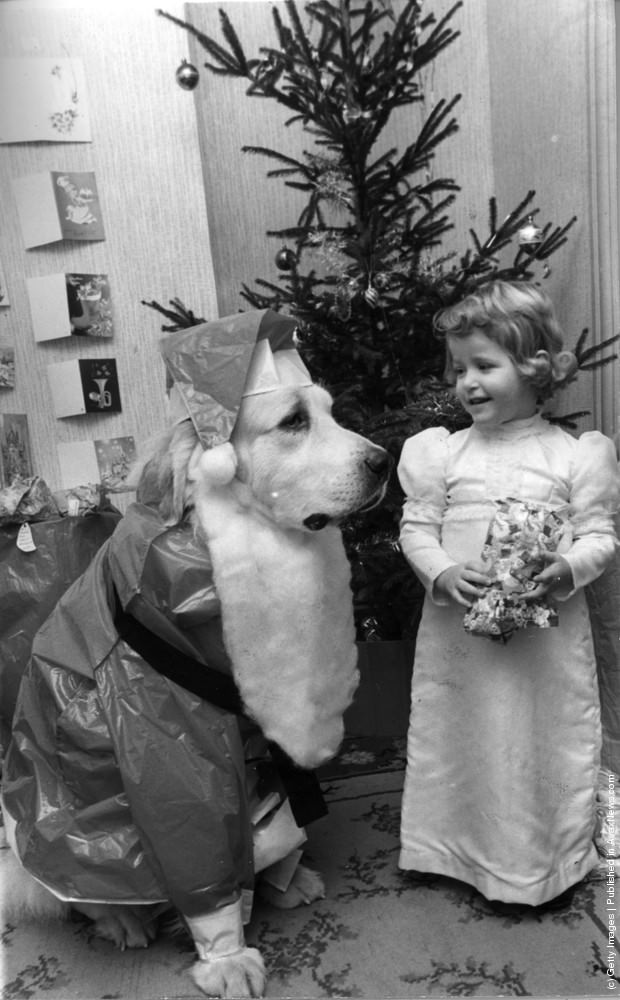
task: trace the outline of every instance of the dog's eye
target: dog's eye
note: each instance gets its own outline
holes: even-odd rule
[[[309,423],[308,415],[304,409],[299,408],[290,413],[279,422],[278,429],[286,431],[301,431],[308,427]]]

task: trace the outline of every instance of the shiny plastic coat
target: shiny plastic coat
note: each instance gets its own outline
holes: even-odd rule
[[[25,552],[16,545],[21,522],[13,522],[0,525],[0,741],[4,750],[8,745],[19,685],[30,655],[33,638],[64,592],[86,569],[103,542],[112,534],[120,519],[120,513],[111,508],[87,513],[83,515],[59,517],[57,512],[52,518],[29,523],[34,550]]]
[[[222,640],[218,601],[207,551],[195,541],[189,524],[167,528],[156,513],[144,506],[133,505],[87,570],[69,589],[35,637],[30,662],[20,688],[13,733],[4,768],[4,806],[15,825],[16,846],[24,867],[63,899],[144,903],[167,899],[190,917],[232,903],[253,881],[251,828],[245,784],[244,751],[239,718],[197,697],[155,671],[119,637],[113,623],[113,586],[124,608],[156,634],[200,662],[231,672]]]

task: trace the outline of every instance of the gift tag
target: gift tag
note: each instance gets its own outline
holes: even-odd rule
[[[18,532],[16,543],[18,548],[23,552],[31,552],[36,550],[36,546],[34,542],[30,526],[28,523],[22,523]]]

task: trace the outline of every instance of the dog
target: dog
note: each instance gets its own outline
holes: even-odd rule
[[[250,822],[242,772],[246,764],[239,716],[196,696],[152,669],[119,630],[115,600],[156,634],[158,651],[169,642],[201,672],[200,654],[206,647],[210,663],[228,670],[239,693],[243,718],[304,775],[335,755],[343,737],[343,713],[353,699],[358,677],[349,569],[339,527],[342,518],[381,502],[392,464],[384,449],[335,423],[330,394],[319,384],[286,385],[243,398],[230,439],[205,450],[190,419],[179,420],[159,439],[137,468],[137,499],[84,576],[72,586],[34,640],[31,666],[23,681],[13,740],[6,757],[3,808],[13,853],[2,851],[5,916],[65,915],[70,905],[95,921],[95,932],[123,948],[146,946],[155,934],[155,918],[161,910],[174,904],[193,937],[198,957],[190,972],[197,987],[209,996],[262,996],[266,973],[260,951],[246,946],[242,929],[257,868],[246,839]],[[321,876],[299,864],[286,890],[266,889],[269,900],[286,908],[324,895]],[[62,683],[70,688],[66,704],[49,700],[49,686],[34,677],[56,678],[61,658],[58,630],[70,619],[71,668]],[[34,712],[58,753],[40,777],[33,777],[29,714]],[[79,896],[81,872],[65,877],[71,864],[63,833],[65,826],[78,853],[96,855],[97,865]],[[109,826],[96,795],[87,804],[88,822],[74,828],[71,810],[83,805],[89,781],[102,786],[101,800],[115,803]],[[50,814],[39,818],[42,847],[33,846],[33,827],[29,814],[48,779],[54,786],[47,799]],[[132,586],[115,568],[143,558],[146,570]],[[164,606],[186,625],[180,639],[150,593],[164,591]],[[208,871],[200,885],[182,882],[209,865],[212,854],[219,881]],[[179,765],[169,782],[165,769]]]

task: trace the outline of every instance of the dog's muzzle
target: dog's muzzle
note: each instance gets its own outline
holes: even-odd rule
[[[378,447],[372,459],[368,458],[364,459],[364,465],[377,480],[377,484],[371,495],[363,505],[356,510],[357,514],[372,509],[383,499],[388,479],[393,467],[394,462],[391,455]],[[318,531],[324,528],[332,519],[329,515],[322,513],[315,513],[305,518],[303,523],[306,528],[312,531]]]

